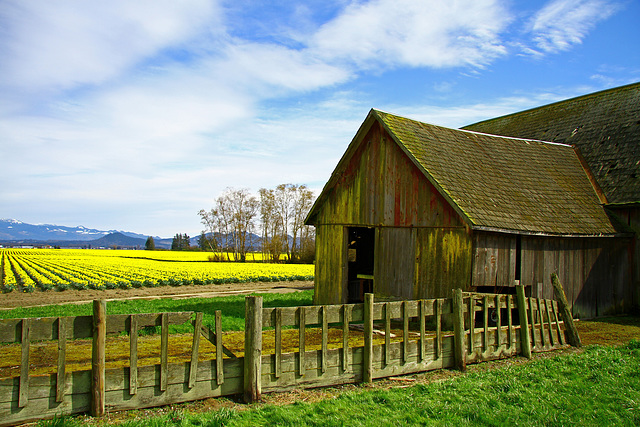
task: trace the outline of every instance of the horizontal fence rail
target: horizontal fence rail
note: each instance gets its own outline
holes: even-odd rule
[[[452,367],[464,370],[467,364],[519,355],[530,357],[532,352],[549,351],[566,346],[565,325],[557,301],[525,297],[523,286],[517,286],[517,295],[479,294],[455,290],[452,298],[375,302],[372,294],[365,295],[365,303],[317,306],[262,308],[262,297],[246,297],[244,355],[239,358],[224,345],[220,311],[215,311],[215,322],[211,328],[204,326],[202,313],[191,312],[119,315],[104,315],[104,302],[94,302],[94,316],[0,320],[0,349],[20,345],[20,374],[0,379],[0,427],[57,415],[88,412],[98,416],[105,412],[157,406],[212,397],[243,393],[246,401],[259,401],[261,393],[371,381],[375,379]],[[189,361],[172,363],[169,358],[169,325],[188,323],[194,326]],[[57,340],[56,373],[44,375],[31,375],[29,365],[32,344]],[[160,327],[159,364],[139,366],[139,333],[145,327]],[[105,361],[106,336],[128,334],[129,356],[126,366],[106,369]],[[66,365],[68,352],[75,340],[91,341],[93,360],[90,369],[68,371]],[[215,347],[215,357],[200,358],[203,337],[207,346]]]

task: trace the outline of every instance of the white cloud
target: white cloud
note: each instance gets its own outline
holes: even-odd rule
[[[285,91],[308,91],[328,86],[345,81],[350,76],[345,70],[317,59],[305,52],[275,45],[251,43],[236,43],[226,47],[226,59],[214,67],[221,68],[223,72],[231,81],[239,83],[246,88],[258,89],[260,95],[268,97],[273,95],[274,91],[279,94]],[[264,89],[270,89],[266,94]]]
[[[477,66],[485,65],[506,52],[499,35],[511,20],[509,11],[497,0],[462,0],[453,2],[434,0],[420,2],[409,0],[375,0],[367,3],[355,2],[348,6],[340,16],[322,26],[314,36],[310,44],[315,53],[329,60],[341,60],[363,68],[392,67],[400,65],[436,67]]]
[[[567,50],[573,46],[580,43],[598,22],[607,18],[617,11],[619,5],[607,0],[554,0],[549,3],[536,14],[529,23],[529,30],[533,36],[533,41],[542,52],[551,53]]]
[[[8,85],[16,85],[26,90],[71,88],[78,85],[100,83],[117,76],[139,62],[164,49],[178,46],[190,37],[209,28],[216,28],[216,18],[217,8],[213,2],[206,0],[183,2],[151,0],[138,1],[118,0],[86,3],[70,0],[53,2],[33,0],[4,1],[0,13],[0,22],[4,27],[2,40],[0,46],[2,81]]]

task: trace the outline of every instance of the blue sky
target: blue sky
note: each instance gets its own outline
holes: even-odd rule
[[[276,1],[222,0],[60,1],[0,0],[0,217],[29,222],[123,230],[166,237],[185,232],[196,236],[201,229],[197,211],[209,208],[226,187],[257,189],[285,183],[307,184],[318,194],[371,107],[440,125],[458,127],[485,119],[612,87],[640,81],[640,2],[633,0],[573,0],[521,1],[480,0]]]

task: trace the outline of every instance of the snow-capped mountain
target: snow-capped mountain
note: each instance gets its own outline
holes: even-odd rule
[[[87,228],[83,226],[72,227],[47,224],[28,224],[18,220],[12,219],[0,219],[0,240],[39,240],[43,241],[52,240],[85,241],[95,240],[113,233],[121,233],[126,236],[146,239],[148,236],[135,233],[113,230],[107,231]]]

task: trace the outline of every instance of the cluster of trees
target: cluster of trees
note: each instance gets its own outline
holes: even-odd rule
[[[185,233],[183,234],[176,234],[173,238],[171,248],[171,250],[189,250],[190,248],[190,237]]]
[[[200,237],[200,246],[218,253],[221,260],[224,256],[228,260],[245,261],[247,252],[254,251],[259,247],[264,258],[274,262],[279,262],[285,259],[289,262],[313,262],[315,250],[315,228],[304,225],[304,220],[313,204],[314,194],[306,185],[282,184],[273,189],[260,188],[258,197],[251,194],[248,189],[228,189],[216,199],[214,207],[208,211],[202,210],[198,213],[205,228]]]

